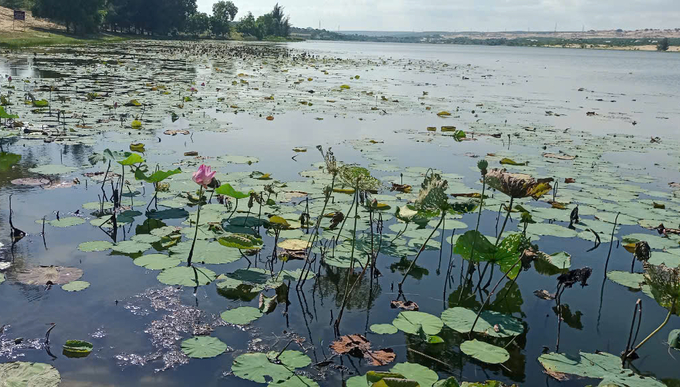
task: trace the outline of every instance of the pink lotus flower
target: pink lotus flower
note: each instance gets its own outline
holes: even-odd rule
[[[216,171],[212,171],[210,166],[205,166],[207,165],[202,164],[197,171],[193,173],[192,180],[203,187],[207,187],[208,184],[210,184],[216,173]]]

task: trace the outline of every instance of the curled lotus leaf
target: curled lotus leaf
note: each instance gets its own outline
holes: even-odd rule
[[[654,299],[663,307],[675,314],[678,314],[680,299],[680,268],[671,268],[664,265],[658,265],[644,264],[644,278],[645,282],[650,288]]]
[[[535,179],[529,175],[523,174],[513,174],[504,169],[491,169],[486,176],[486,183],[491,187],[513,198],[522,198],[531,197],[537,199],[549,192],[552,188],[550,182],[554,179]]]
[[[434,212],[448,209],[448,204],[446,191],[448,187],[448,182],[442,179],[441,175],[435,173],[431,173],[426,175],[421,185],[421,189],[415,203],[415,208],[420,212]]]

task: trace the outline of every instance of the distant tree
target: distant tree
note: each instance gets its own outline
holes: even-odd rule
[[[258,39],[261,39],[267,36],[273,35],[274,31],[274,22],[271,12],[266,14],[258,17],[256,21],[256,25],[258,32]]]
[[[232,1],[227,1],[221,0],[214,4],[212,9],[213,13],[210,19],[211,28],[213,33],[218,36],[229,35],[229,22],[234,20],[238,11],[238,9]]]
[[[286,16],[283,11],[284,8],[277,3],[272,10],[271,14],[273,21],[273,31],[270,33],[275,36],[284,37],[288,36],[290,32],[290,27],[289,16]]]
[[[670,47],[670,45],[669,38],[665,37],[667,38],[663,38],[657,45],[657,50],[660,51],[668,51]]]
[[[259,27],[251,11],[245,16],[240,19],[237,27],[237,31],[243,34],[246,34],[257,38],[262,40],[262,31]]]
[[[104,6],[104,0],[36,0],[32,8],[33,16],[45,18],[64,24],[68,32],[73,32],[79,34],[97,32],[106,13]]]
[[[190,33],[195,35],[199,35],[210,30],[210,17],[205,13],[200,12],[196,12],[188,18],[186,31]]]
[[[0,2],[0,6],[6,7],[12,9],[17,10],[26,8],[26,1],[24,0],[1,0]]]

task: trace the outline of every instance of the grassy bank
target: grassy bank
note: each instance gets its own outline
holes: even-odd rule
[[[129,37],[118,35],[113,35],[101,34],[89,36],[80,36],[70,35],[60,32],[40,31],[27,29],[24,31],[0,31],[0,48],[5,48],[14,49],[39,46],[64,45],[107,43],[117,42],[130,39]]]

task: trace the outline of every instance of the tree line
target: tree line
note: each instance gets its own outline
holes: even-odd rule
[[[256,18],[251,12],[237,21],[238,7],[231,1],[221,0],[213,4],[211,15],[197,11],[196,0],[0,0],[0,5],[16,9],[30,9],[35,17],[45,18],[64,25],[68,33],[83,34],[95,33],[103,30],[126,33],[162,36],[172,36],[185,35],[229,38],[234,31],[259,40],[271,37],[288,37],[291,28],[289,16],[285,15],[283,7],[277,3],[271,12]]]

